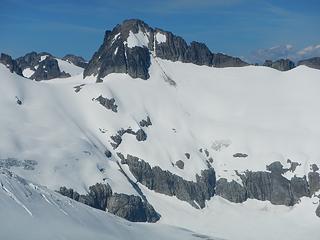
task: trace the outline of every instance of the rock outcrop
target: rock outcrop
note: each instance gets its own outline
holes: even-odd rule
[[[113,213],[113,214],[126,219],[133,222],[156,222],[160,219],[160,215],[156,213],[153,207],[147,202],[142,201],[141,197],[132,195],[114,193],[108,200],[107,206],[108,212]]]
[[[289,59],[281,59],[274,61],[268,60],[267,59],[263,65],[264,66],[270,67],[276,69],[280,71],[287,71],[292,69],[295,68],[295,63]]]
[[[109,98],[105,98],[101,95],[95,99],[97,101],[104,107],[107,109],[112,111],[116,113],[117,111],[118,106],[115,103],[115,99],[113,98],[107,99]]]
[[[16,59],[18,65],[22,70],[23,74],[24,74],[24,70],[28,70],[28,75],[24,75],[26,77],[37,81],[53,79],[54,78],[63,78],[70,77],[70,74],[60,70],[58,63],[58,61],[50,54],[45,52],[37,53],[35,52],[31,52],[23,56]]]
[[[129,20],[125,20],[121,25],[117,25],[111,32],[106,30],[104,40],[98,51],[93,56],[84,72],[84,77],[93,75],[97,78],[97,82],[101,81],[104,77],[111,73],[127,73],[133,78],[140,78],[145,80],[149,78],[149,68],[151,60],[151,54],[155,57],[175,61],[218,67],[231,67],[246,66],[248,64],[241,60],[221,53],[215,54],[211,52],[205,44],[196,42],[192,42],[189,46],[184,39],[169,32],[157,28],[153,29],[141,20],[133,19]]]
[[[114,149],[119,148],[117,147],[121,144],[123,135],[128,134],[135,135],[137,141],[144,141],[147,139],[147,135],[145,131],[141,128],[136,131],[135,131],[130,128],[124,129],[123,128],[119,130],[118,129],[117,134],[113,135],[110,137],[113,142],[110,143],[113,148]]]
[[[40,62],[37,68],[34,73],[30,78],[37,81],[45,80],[49,80],[55,78],[64,78],[72,76],[68,73],[65,73],[63,70],[61,73],[57,60],[50,56],[49,56],[44,59],[44,60]]]
[[[264,201],[267,200],[276,205],[282,205],[291,206],[299,202],[301,197],[310,197],[312,192],[310,191],[309,184],[305,176],[303,177],[299,177],[295,176],[289,180],[282,175],[290,169],[284,169],[280,162],[275,162],[267,166],[267,170],[271,172],[261,171],[254,172],[252,171],[247,171],[243,174],[236,173],[242,179],[242,184],[235,181],[228,182],[227,179],[222,178],[217,181],[216,194],[227,199],[227,200],[238,203],[246,201],[248,198],[260,200]]]
[[[221,68],[228,67],[240,67],[247,66],[250,65],[239,58],[230,56],[220,53],[214,54],[213,52],[212,62],[212,66],[215,67]]]
[[[17,62],[18,61],[16,61],[10,56],[6,54],[2,53],[1,54],[0,59],[0,63],[1,63],[7,67],[10,71],[11,72],[13,73],[14,72],[19,75],[22,76],[22,71]]]
[[[239,203],[241,203],[247,200],[248,198],[246,189],[241,185],[235,181],[233,180],[230,182],[226,181],[228,180],[224,178],[219,178],[216,184],[216,194],[232,202]]]
[[[151,120],[149,116],[148,115],[146,120],[144,119],[142,119],[139,123],[140,126],[143,127],[148,127],[152,125],[152,124]]]
[[[151,167],[148,163],[143,160],[131,155],[127,155],[127,158],[122,160],[122,163],[128,164],[130,172],[131,172],[138,182],[142,184],[151,190],[164,194],[171,196],[175,196],[179,199],[185,201],[189,203],[193,206],[197,208],[205,208],[205,201],[210,199],[214,195],[216,180],[214,168],[210,168],[202,171],[200,176],[196,174],[196,182],[186,180],[181,177],[171,173],[171,172],[162,170],[159,166]]]
[[[320,202],[319,205],[316,210],[316,214],[320,219]]]
[[[52,56],[51,54],[44,52],[39,53],[35,52],[30,52],[23,56],[16,59],[17,62],[21,69],[23,69],[23,70],[27,68],[34,69],[35,71],[36,66],[38,66],[40,61],[44,59],[47,56]]]
[[[184,162],[181,160],[177,160],[179,161],[176,161],[175,165],[180,169],[184,169]]]
[[[312,57],[314,58],[305,59],[298,62],[297,65],[300,66],[298,65],[303,65],[307,66],[311,68],[320,69],[320,57]]]
[[[85,195],[81,195],[72,189],[68,189],[65,187],[61,187],[58,192],[63,195],[80,202],[90,206],[104,211],[107,210],[111,213],[118,216],[126,219],[133,222],[155,222],[159,220],[160,216],[154,209],[147,201],[142,201],[141,197],[132,195],[113,193],[111,188],[109,184],[104,184],[98,183],[94,185],[89,187],[89,192]]]
[[[313,169],[313,171],[308,173],[308,180],[309,184],[310,192],[312,195],[315,193],[319,190],[320,190],[320,176],[319,172],[316,172],[319,170]]]
[[[71,63],[77,66],[82,68],[86,68],[88,64],[85,60],[85,59],[80,56],[77,56],[72,54],[68,54],[66,55],[61,59],[63,60]]]
[[[150,27],[141,21],[137,20],[127,20],[122,23],[122,25],[118,25],[111,31],[106,31],[103,43],[97,52],[93,56],[84,72],[84,77],[92,75],[96,76],[98,81],[99,81],[110,73],[128,73],[131,77],[136,78],[148,79],[149,75],[148,71],[150,64],[150,56],[148,46],[143,46],[143,43],[146,43],[147,39],[141,39],[135,35],[141,33],[142,37],[143,38],[151,31]]]

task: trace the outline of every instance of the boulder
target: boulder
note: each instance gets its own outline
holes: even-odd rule
[[[177,160],[175,164],[178,168],[183,169],[184,169],[184,162],[181,160],[178,160],[178,162]]]

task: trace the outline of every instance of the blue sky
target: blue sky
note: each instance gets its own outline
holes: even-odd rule
[[[22,55],[33,50],[38,51],[47,51],[57,56],[62,56],[68,53],[81,55],[88,59],[101,44],[105,30],[111,29],[117,24],[128,18],[140,18],[153,27],[159,27],[173,32],[183,37],[188,41],[194,40],[206,43],[213,52],[222,52],[238,56],[246,56],[255,49],[272,47],[276,45],[291,44],[298,48],[320,43],[320,0],[314,0],[220,0],[103,0],[0,0],[0,29],[1,33],[0,40],[0,52],[5,52],[15,57]]]

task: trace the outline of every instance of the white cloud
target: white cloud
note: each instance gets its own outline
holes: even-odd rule
[[[285,45],[280,45],[265,49],[259,49],[252,52],[249,57],[245,58],[250,62],[255,63],[262,63],[266,60],[277,60],[283,58],[285,59],[288,58],[294,61],[297,61],[313,57],[320,57],[320,44],[317,44],[305,47],[301,50],[297,50],[293,45],[289,44]]]

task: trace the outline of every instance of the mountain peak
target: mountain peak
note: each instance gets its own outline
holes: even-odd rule
[[[99,81],[110,73],[125,73],[134,78],[140,78],[145,80],[149,78],[149,67],[151,64],[151,57],[159,58],[174,61],[178,61],[200,65],[219,67],[229,67],[244,66],[249,65],[240,59],[222,54],[213,54],[204,43],[193,42],[189,45],[182,37],[177,36],[170,32],[156,28],[152,28],[142,20],[136,19],[123,20],[122,24],[117,25],[112,31],[106,31],[103,43],[98,50],[93,56],[84,72],[84,77],[93,75]]]

